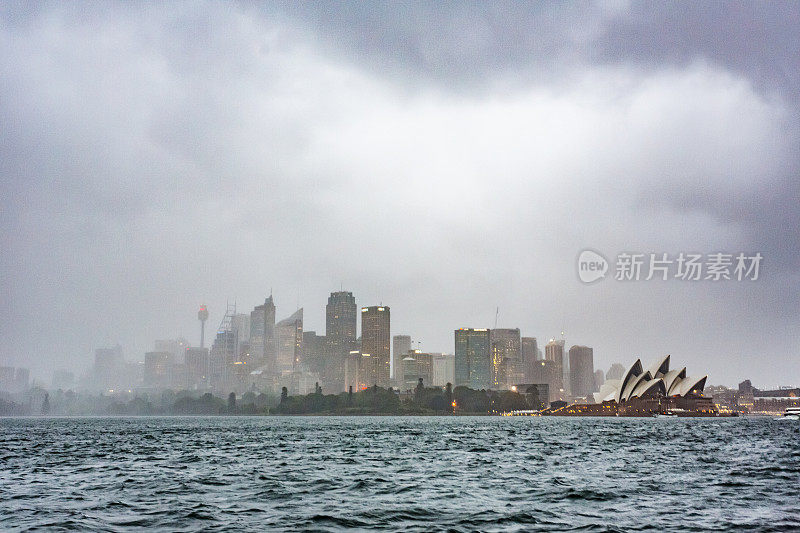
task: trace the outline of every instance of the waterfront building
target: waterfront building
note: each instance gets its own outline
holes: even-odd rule
[[[433,385],[433,361],[435,356],[440,354],[424,353],[419,350],[412,350],[413,356],[416,360],[417,378],[422,378],[424,386],[429,387]]]
[[[276,369],[277,373],[292,372],[296,371],[302,351],[303,329],[303,309],[301,308],[290,316],[282,320],[275,325],[275,336],[277,340],[277,350]]]
[[[497,328],[490,330],[491,387],[495,389],[508,389],[510,383],[516,383],[524,380],[524,367],[522,363],[520,332],[518,328],[514,329]]]
[[[620,416],[645,416],[672,410],[692,416],[703,416],[716,415],[717,411],[711,399],[703,396],[707,376],[696,378],[688,376],[685,368],[670,370],[670,355],[657,359],[652,366],[645,371],[639,359],[624,373],[622,380],[607,380],[598,392],[593,395],[594,403],[601,404],[616,402]]]
[[[570,388],[572,397],[585,398],[595,392],[595,380],[593,362],[593,349],[589,347],[574,345],[569,350]]]
[[[531,368],[531,383],[540,384],[546,384],[548,392],[548,403],[551,402],[564,399],[564,394],[561,385],[562,378],[561,371],[554,361],[544,359],[535,362]]]
[[[392,359],[391,378],[402,380],[402,376],[399,375],[402,373],[402,361],[411,349],[411,337],[408,335],[396,335],[393,337],[392,350]]]
[[[532,365],[539,359],[539,355],[538,342],[536,337],[521,337],[521,356],[524,367],[524,377],[526,382],[530,381],[530,377],[532,369]]]
[[[317,375],[320,380],[324,372],[325,367],[326,341],[326,336],[317,335],[315,331],[304,331],[303,336],[301,362],[304,367],[313,374]]]
[[[209,360],[209,352],[208,348],[196,347],[190,347],[186,349],[184,357],[187,387],[191,390],[205,388],[208,384]]]
[[[402,378],[400,390],[402,392],[412,390],[416,387],[419,379],[417,361],[413,353],[409,353],[402,361],[402,373],[401,371]]]
[[[237,343],[236,333],[231,329],[228,329],[223,326],[216,335],[209,354],[209,369],[208,373],[209,383],[213,388],[219,391],[226,391],[231,387],[233,378],[233,365],[239,357],[236,351]]]
[[[122,371],[124,366],[124,362],[121,345],[117,344],[116,346],[109,348],[99,348],[95,350],[94,365],[93,369],[95,382],[96,387],[106,390],[117,389],[122,380]]]
[[[443,387],[448,383],[453,384],[455,383],[455,356],[452,354],[436,354],[433,356],[432,369],[432,385]]]
[[[553,362],[558,375],[554,383],[551,386],[551,397],[553,392],[553,387],[559,392],[563,392],[565,388],[564,383],[564,350],[565,340],[559,340],[551,339],[549,343],[545,347],[545,359]]]
[[[524,395],[530,408],[534,410],[540,410],[548,408],[550,404],[550,396],[549,385],[546,383],[527,383],[525,384],[515,384],[511,386],[511,391]]]
[[[751,386],[752,402],[751,412],[775,414],[782,414],[790,407],[800,407],[800,388],[785,387],[771,390],[761,390]]]
[[[461,328],[454,331],[455,341],[455,386],[466,386],[477,390],[491,388],[490,334],[488,329]]]
[[[370,385],[375,384],[382,387],[391,387],[390,376],[390,308],[386,306],[362,307],[361,312],[362,323],[361,332],[361,343],[362,361],[365,354],[369,356],[369,370],[365,375],[371,381]]]
[[[326,351],[324,367],[322,379],[323,387],[332,392],[338,392],[348,389],[349,385],[353,384],[355,368],[350,368],[349,379],[346,367],[350,358],[350,353],[358,349],[356,345],[357,329],[357,308],[355,299],[350,291],[331,292],[326,307],[326,331],[325,335]],[[353,366],[353,361],[350,361],[349,365]]]
[[[360,371],[361,369],[361,354],[360,350],[351,350],[345,357],[343,361],[343,387],[345,391],[349,391],[352,387],[352,390],[357,391],[361,389]]]
[[[185,350],[189,345],[188,341],[184,338],[181,337],[176,339],[163,339],[154,341],[154,352],[170,352],[172,355],[174,364],[178,364],[183,363]]]
[[[145,353],[144,374],[144,382],[146,387],[158,389],[170,388],[173,373],[174,359],[174,354],[167,351],[154,351]]]
[[[250,353],[252,360],[252,364],[259,367],[266,367],[270,369],[274,369],[277,348],[276,344],[275,331],[276,310],[272,295],[265,299],[264,304],[256,306],[250,314],[250,330],[248,338]]]

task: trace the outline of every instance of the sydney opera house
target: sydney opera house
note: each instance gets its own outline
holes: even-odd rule
[[[671,414],[681,416],[714,416],[718,414],[711,399],[703,396],[707,375],[697,378],[689,377],[685,367],[670,371],[670,354],[658,360],[645,371],[639,359],[626,371],[621,380],[610,380],[605,382],[598,392],[594,393],[594,403],[576,404],[565,407],[553,414],[567,415],[648,416],[659,414]]]

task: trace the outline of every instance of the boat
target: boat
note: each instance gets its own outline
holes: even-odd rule
[[[677,414],[670,411],[667,411],[663,413],[658,413],[653,416],[656,418],[674,418],[679,416]]]
[[[800,420],[800,406],[796,407],[787,407],[785,411],[782,416],[786,419],[795,420]]]

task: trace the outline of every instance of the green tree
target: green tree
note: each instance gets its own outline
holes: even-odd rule
[[[288,397],[288,390],[285,386],[281,388],[280,403],[282,404],[287,401]]]
[[[228,397],[228,409],[232,414],[236,409],[236,396],[235,392],[231,392]]]

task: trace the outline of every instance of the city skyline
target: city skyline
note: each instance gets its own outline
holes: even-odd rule
[[[630,5],[604,2],[583,5],[449,4],[412,9],[402,4],[176,4],[153,10],[141,5],[8,4],[0,8],[0,39],[12,53],[1,56],[0,136],[2,253],[0,257],[0,313],[16,319],[0,323],[0,365],[30,367],[33,376],[91,361],[94,348],[121,343],[130,355],[150,352],[152,339],[192,334],[198,305],[209,304],[206,344],[210,344],[228,298],[249,311],[272,291],[282,318],[303,306],[306,329],[322,331],[326,294],[343,286],[365,305],[392,305],[394,331],[410,334],[430,351],[447,351],[456,327],[493,327],[517,328],[548,338],[559,333],[592,346],[599,364],[670,353],[706,370],[717,384],[743,380],[790,386],[800,375],[800,228],[799,91],[797,12],[791,4]],[[611,259],[623,252],[762,254],[758,281],[581,282],[574,267],[578,254],[590,248]]]

